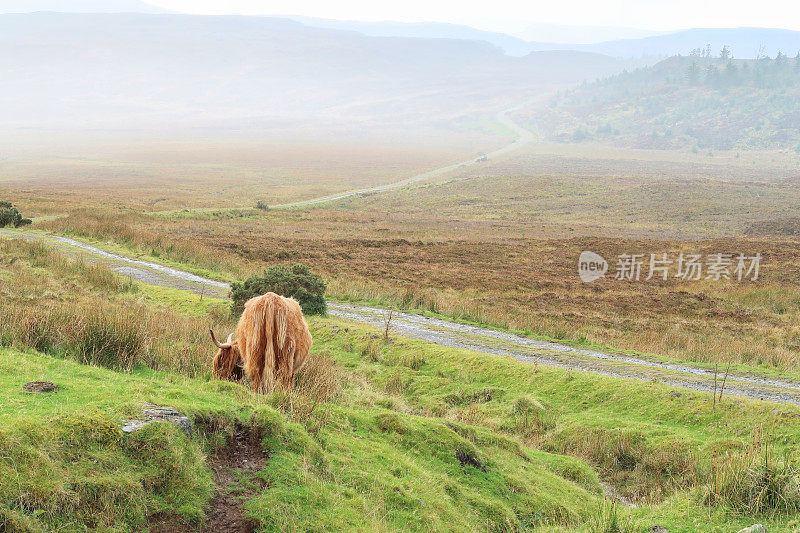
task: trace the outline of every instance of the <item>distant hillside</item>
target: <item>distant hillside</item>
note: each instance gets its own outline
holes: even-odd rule
[[[709,150],[800,149],[800,54],[791,58],[784,55],[756,60],[733,60],[706,56],[704,52],[698,56],[670,58],[652,67],[624,73],[562,93],[544,109],[528,115],[551,140],[566,142],[600,141],[640,148]]]
[[[584,52],[546,52],[518,58],[507,56],[491,44],[480,41],[367,36],[354,32],[309,27],[294,21],[264,17],[121,14],[81,14],[35,13],[0,15],[0,125],[30,128],[43,124],[62,124],[75,127],[115,124],[116,128],[156,122],[195,123],[233,119],[257,123],[265,118],[298,121],[372,121],[390,129],[423,121],[448,120],[471,112],[497,109],[558,87],[619,72],[623,65],[610,57]]]
[[[757,57],[759,53],[774,56],[780,51],[792,55],[800,51],[800,32],[780,29],[752,28],[713,28],[709,29],[697,28],[668,34],[635,39],[618,40],[591,45],[573,47],[575,49],[599,53],[617,57],[639,57],[643,56],[666,57],[676,55],[688,55],[695,47],[709,45],[715,52],[724,46],[728,46],[734,57],[752,59]]]
[[[138,0],[0,0],[0,13],[30,13],[42,11],[69,13],[148,13],[152,14],[165,13],[169,11]]]
[[[489,42],[511,56],[522,56],[548,46],[541,43],[531,42],[502,33],[484,31],[468,26],[435,22],[413,23],[407,23],[387,21],[378,22],[344,21],[297,16],[291,18],[309,26],[354,31],[370,36],[383,37],[403,37],[433,39],[457,39]]]
[[[674,32],[645,30],[636,28],[605,26],[585,26],[539,23],[529,25],[521,31],[512,34],[528,41],[539,42],[549,42],[583,44],[597,43],[625,39],[635,39]]]
[[[755,58],[759,52],[773,56],[780,50],[791,55],[800,50],[800,32],[780,29],[750,28],[692,29],[662,34],[611,40],[590,44],[575,44],[581,40],[580,33],[584,29],[586,39],[603,33],[604,28],[565,27],[546,25],[534,25],[523,34],[531,40],[500,33],[483,31],[468,26],[440,23],[415,23],[342,21],[305,17],[291,18],[313,27],[349,30],[372,36],[383,36],[458,39],[485,41],[499,48],[509,55],[522,56],[534,51],[566,50],[588,52],[626,59],[663,58],[675,55],[688,55],[695,47],[710,45],[713,50],[718,50],[727,45],[736,58]],[[643,34],[647,32],[622,28],[605,28],[605,34]],[[549,42],[557,35],[563,35],[562,41]]]

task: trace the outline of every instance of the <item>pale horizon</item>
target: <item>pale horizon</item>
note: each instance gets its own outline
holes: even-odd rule
[[[728,2],[717,0],[700,3],[684,0],[674,2],[617,0],[612,2],[594,2],[587,0],[570,0],[563,2],[522,6],[510,0],[500,0],[489,5],[476,2],[465,4],[451,1],[427,2],[417,0],[391,5],[350,0],[333,4],[316,0],[303,0],[292,2],[249,0],[233,0],[222,4],[211,0],[152,0],[150,4],[177,12],[214,15],[231,14],[277,16],[300,16],[352,21],[377,22],[385,21],[415,23],[435,22],[467,25],[483,30],[519,35],[532,25],[552,25],[665,33],[690,28],[725,28],[752,27],[800,30],[800,5],[789,1],[771,0],[761,3],[758,10],[754,10],[751,3],[742,1]]]

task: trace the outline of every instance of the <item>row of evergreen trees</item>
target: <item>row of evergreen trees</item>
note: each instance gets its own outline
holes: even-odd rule
[[[692,61],[687,70],[686,81],[691,85],[705,85],[715,88],[722,88],[746,85],[761,88],[773,88],[785,86],[796,86],[800,81],[800,51],[794,58],[790,58],[780,50],[774,59],[760,52],[755,60],[734,60],[728,47],[724,46],[718,58],[710,57],[707,48],[702,51],[695,49],[690,57],[702,59],[699,64],[697,60]]]

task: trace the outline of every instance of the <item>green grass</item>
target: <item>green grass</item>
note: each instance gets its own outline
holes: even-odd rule
[[[221,305],[189,294],[140,285],[136,291],[99,271],[84,279],[85,266],[34,245],[5,245],[11,279],[2,286],[12,304],[57,300],[69,308],[78,296],[85,306],[104,299],[115,306],[136,306],[154,319],[146,322],[148,343],[159,343],[165,372],[137,365],[124,372],[81,364],[56,352],[48,356],[16,346],[0,349],[0,514],[7,530],[141,530],[153,513],[167,513],[201,524],[213,489],[211,473],[203,457],[224,443],[236,420],[258,433],[269,458],[260,473],[261,485],[243,506],[264,531],[349,530],[539,530],[639,531],[657,522],[672,531],[732,531],[759,521],[779,531],[794,521],[796,472],[791,464],[800,434],[799,408],[727,397],[713,408],[709,393],[676,390],[661,383],[629,381],[542,366],[396,337],[385,343],[376,330],[332,318],[310,318],[315,350],[295,393],[255,396],[244,386],[211,379],[204,365],[213,353],[205,328]],[[190,438],[169,425],[156,424],[133,436],[123,436],[118,429],[123,419],[137,415],[145,402],[176,407],[197,421],[197,432]],[[760,465],[754,445],[767,442],[772,455],[768,479],[739,466]],[[22,383],[35,380],[54,381],[61,389],[47,396],[22,393]],[[641,505],[632,510],[605,501],[601,482]],[[769,490],[755,512],[742,502],[765,487]]]
[[[85,527],[98,514],[105,524],[123,529],[143,524],[146,515],[161,511],[201,520],[210,489],[209,473],[201,459],[210,439],[189,438],[165,425],[134,437],[122,437],[116,428],[122,419],[135,414],[143,402],[174,406],[193,417],[239,419],[267,429],[263,443],[271,455],[261,475],[268,487],[246,503],[247,512],[270,530],[349,529],[524,529],[536,526],[588,527],[603,501],[598,476],[619,481],[624,492],[630,480],[566,454],[583,455],[579,444],[586,437],[617,435],[640,444],[632,448],[633,471],[646,465],[644,482],[678,491],[676,496],[634,510],[636,523],[655,520],[674,531],[690,531],[701,515],[711,530],[726,531],[752,520],[722,506],[706,508],[692,488],[658,478],[655,457],[675,458],[676,443],[683,443],[686,457],[701,472],[706,457],[716,449],[746,447],[753,427],[769,425],[775,447],[788,450],[800,436],[800,424],[786,414],[796,409],[764,405],[729,399],[713,411],[704,393],[685,393],[677,399],[669,395],[671,388],[655,383],[637,383],[540,367],[537,373],[524,363],[400,339],[379,348],[377,362],[361,354],[368,331],[331,319],[313,319],[317,353],[326,353],[341,366],[346,381],[338,398],[320,405],[300,423],[275,409],[284,406],[282,398],[254,395],[239,385],[141,369],[125,374],[34,353],[3,350],[0,366],[0,401],[5,452],[0,460],[4,491],[0,506],[8,519],[43,527]],[[520,433],[514,422],[523,397],[553,413],[539,433]],[[48,396],[26,394],[20,389],[23,382],[41,379],[55,381],[62,389]],[[93,486],[102,475],[107,491],[90,496],[74,487]],[[115,504],[117,491],[136,493],[121,506]],[[154,478],[168,483],[157,491],[150,484]],[[99,472],[87,466],[103,456]],[[410,352],[422,363],[406,364]],[[35,486],[44,491],[31,501]],[[178,466],[179,479],[167,475]],[[785,523],[787,519],[775,516],[771,523]],[[72,506],[65,512],[64,494]]]
[[[545,368],[535,373],[524,363],[400,339],[379,348],[378,361],[373,362],[359,349],[368,331],[330,319],[313,320],[317,353],[328,353],[344,373],[345,383],[337,399],[321,404],[299,423],[286,415],[282,398],[253,395],[242,386],[203,378],[195,379],[144,369],[121,373],[29,352],[0,350],[0,406],[4,452],[0,461],[0,510],[14,523],[49,529],[103,524],[123,530],[140,526],[150,513],[165,512],[200,521],[210,492],[210,475],[201,458],[213,440],[200,433],[191,440],[170,426],[153,427],[133,437],[122,437],[116,428],[123,418],[135,415],[143,402],[172,405],[195,418],[237,419],[261,428],[270,459],[261,474],[268,487],[248,501],[245,509],[268,530],[373,529],[509,530],[556,526],[569,530],[588,528],[603,506],[599,478],[618,481],[623,492],[642,482],[676,491],[674,496],[635,509],[631,517],[636,524],[659,523],[673,531],[692,531],[701,518],[710,531],[728,531],[757,519],[772,524],[786,524],[787,516],[742,516],[722,505],[705,507],[697,489],[659,478],[656,457],[667,457],[675,465],[677,443],[700,472],[714,450],[746,448],[753,427],[769,426],[775,449],[790,449],[800,436],[800,424],[786,414],[797,410],[773,406],[729,399],[713,411],[704,393],[685,393],[677,399],[669,395],[671,388],[655,383],[637,383]],[[633,467],[647,474],[643,480],[620,477],[613,466],[584,462],[579,444],[587,438],[624,438],[632,442]],[[520,433],[513,419],[519,412],[522,397],[553,413],[539,433]],[[21,383],[41,379],[53,380],[61,389],[52,395],[23,394]],[[423,363],[409,366],[402,357],[414,352]],[[119,505],[119,491],[136,495]]]
[[[157,287],[146,283],[136,282],[138,288],[136,298],[138,300],[146,302],[151,305],[170,309],[183,315],[193,317],[206,318],[211,314],[215,314],[220,317],[227,317],[230,313],[230,301],[206,296],[200,297],[199,295],[178,289],[163,287]]]
[[[149,513],[166,512],[200,520],[210,491],[210,475],[202,460],[203,439],[190,440],[167,424],[132,436],[122,436],[117,428],[124,417],[135,416],[143,402],[171,405],[194,417],[220,416],[248,420],[266,429],[264,443],[271,457],[263,473],[269,488],[247,503],[248,512],[272,530],[360,527],[368,512],[370,523],[393,529],[403,527],[421,530],[449,526],[469,530],[486,523],[500,529],[522,523],[579,522],[585,515],[581,502],[596,495],[597,483],[584,482],[591,490],[558,476],[557,470],[581,471],[591,481],[591,473],[576,460],[527,449],[484,428],[470,429],[426,417],[404,416],[387,425],[387,417],[398,417],[385,409],[332,404],[324,413],[325,421],[311,437],[307,430],[264,404],[270,399],[248,393],[242,386],[216,381],[194,380],[147,370],[124,374],[33,353],[3,350],[0,366],[0,401],[3,407],[0,512],[13,523],[47,528],[103,525],[122,529],[141,526]],[[22,383],[45,378],[59,384],[59,390],[47,396],[22,393]],[[476,460],[481,467],[460,464],[457,453]]]

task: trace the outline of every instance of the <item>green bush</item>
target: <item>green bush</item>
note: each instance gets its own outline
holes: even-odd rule
[[[26,225],[31,224],[32,220],[22,217],[17,208],[13,206],[10,202],[0,201],[0,227],[5,227],[10,225],[16,228]]]
[[[231,297],[233,301],[232,308],[232,313],[235,317],[243,311],[245,302],[251,298],[269,292],[273,292],[282,296],[295,298],[300,304],[305,315],[326,314],[326,305],[324,296],[326,285],[322,278],[311,271],[308,266],[300,264],[294,264],[289,266],[273,266],[266,270],[262,276],[253,276],[242,282],[232,283]]]

